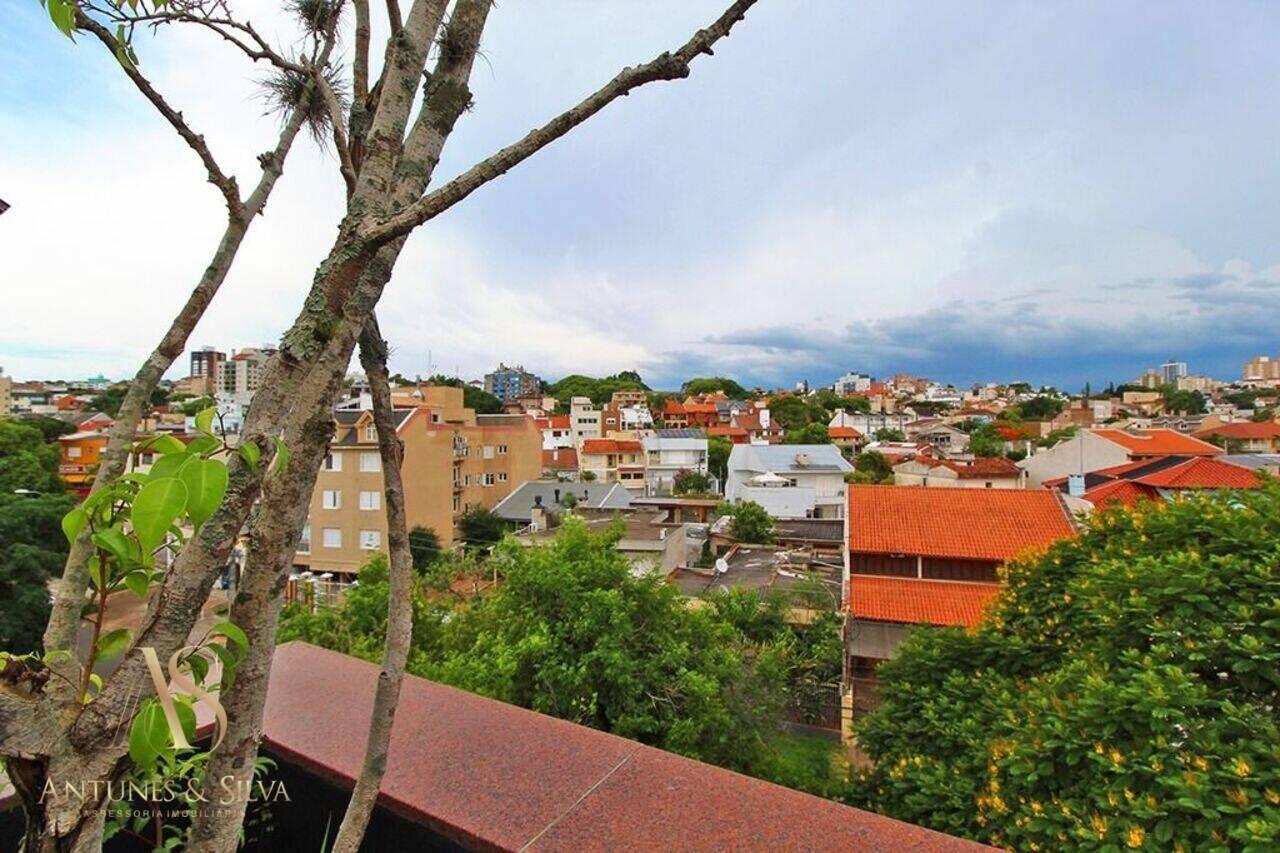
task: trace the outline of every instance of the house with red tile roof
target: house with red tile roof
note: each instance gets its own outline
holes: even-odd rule
[[[1085,474],[1083,499],[1097,508],[1119,505],[1132,506],[1140,500],[1164,500],[1186,490],[1259,488],[1261,481],[1253,469],[1224,459],[1200,456],[1166,456],[1144,459]],[[1045,486],[1065,493],[1069,484],[1069,477],[1046,481]]]
[[[562,478],[577,479],[579,472],[579,464],[577,451],[570,448],[557,448],[542,450],[542,468],[543,476],[551,479]]]
[[[828,436],[833,444],[845,449],[853,449],[863,438],[863,434],[853,427],[841,426],[828,427]]]
[[[1194,433],[1196,438],[1218,444],[1234,453],[1280,453],[1280,424],[1274,421],[1258,422],[1250,422],[1246,421],[1223,424]]]
[[[897,647],[915,626],[974,628],[985,609],[1000,593],[997,568],[1018,555],[1042,550],[1076,534],[1074,522],[1060,493],[1048,490],[849,485],[848,490],[848,550],[845,563],[844,716],[846,734],[854,716],[874,708],[878,701],[875,667],[896,655]]]
[[[1047,481],[1075,474],[1084,474],[1143,459],[1174,455],[1183,456],[1216,456],[1224,453],[1223,449],[1193,436],[1166,429],[1132,430],[1105,428],[1079,431],[1076,435],[1049,448],[1032,448],[1035,452],[1017,464],[1027,473],[1027,484],[1032,487],[1041,486]]]
[[[942,459],[929,456],[923,456],[897,463],[894,467],[895,485],[911,485],[931,487],[939,486],[969,488],[1021,488],[1025,487],[1023,471],[1011,461],[1003,458],[976,458],[969,461]]]
[[[980,845],[704,763],[597,730],[413,676],[405,677],[391,733],[386,770],[362,849],[527,851],[592,850],[909,850],[924,853],[988,849]],[[379,665],[297,641],[279,645],[274,652],[261,728],[261,752],[278,763],[268,777],[290,795],[273,804],[266,849],[319,850],[331,839],[362,767]],[[0,849],[12,849],[22,828],[17,797],[0,787]],[[210,720],[199,731],[206,737],[214,728]]]
[[[592,476],[586,478],[603,483],[618,482],[639,494],[644,493],[646,467],[644,450],[641,440],[622,438],[587,438],[582,441],[578,450],[579,470],[585,478],[589,471]]]

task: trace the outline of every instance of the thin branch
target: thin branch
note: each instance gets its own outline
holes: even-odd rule
[[[352,105],[364,103],[368,96],[370,33],[370,16],[368,0],[352,0],[355,11],[354,57],[352,69]]]
[[[348,198],[355,193],[357,179],[344,126],[342,110],[337,96],[320,67],[312,71],[312,77],[319,90],[330,117],[334,144],[340,163],[340,170],[346,185]]]
[[[402,26],[402,20],[398,0],[386,0],[386,8],[389,21],[390,29],[392,36],[399,32]]]
[[[186,122],[181,113],[173,109],[132,63],[121,62],[121,66],[127,76],[170,124],[199,158],[204,166],[210,182],[220,190],[226,202],[229,214],[233,218],[243,217],[243,207],[235,177],[225,174],[216,161],[202,135],[195,133]],[[119,55],[123,47],[111,32],[97,21],[77,11],[77,28],[90,32],[114,55]]]
[[[529,133],[525,137],[477,164],[440,188],[424,196],[399,213],[364,230],[362,235],[370,245],[379,245],[409,233],[416,227],[451,207],[488,182],[500,176],[582,123],[616,99],[647,83],[688,77],[690,62],[701,54],[711,54],[715,42],[728,35],[732,27],[742,19],[756,0],[736,0],[712,25],[699,31],[675,53],[664,53],[645,64],[625,69],[603,87],[569,110]]]

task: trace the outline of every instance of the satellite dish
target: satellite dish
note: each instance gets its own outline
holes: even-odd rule
[[[727,573],[729,567],[727,561],[723,558],[717,558],[715,562],[715,570],[717,574],[723,574]]]

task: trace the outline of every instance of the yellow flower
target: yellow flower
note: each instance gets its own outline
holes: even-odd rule
[[[1207,770],[1209,766],[1207,760],[1201,756],[1197,756],[1193,758],[1193,763],[1197,769],[1202,771]]]
[[[1133,826],[1129,828],[1126,837],[1126,845],[1131,849],[1135,849],[1139,848],[1143,845],[1145,838],[1145,830],[1139,826]]]
[[[1090,818],[1090,824],[1094,830],[1098,835],[1099,839],[1105,837],[1108,826],[1106,818],[1095,812]]]
[[[1100,742],[1095,742],[1094,749],[1097,754],[1104,754],[1105,750],[1104,745]]]
[[[1113,748],[1110,753],[1110,758],[1113,763],[1117,765],[1124,765],[1124,755],[1117,749]]]
[[[1226,795],[1229,800],[1234,804],[1241,807],[1246,806],[1249,800],[1248,793],[1240,787],[1234,787],[1227,790]]]
[[[1280,804],[1280,794],[1270,788],[1264,790],[1264,795],[1267,801],[1272,804]]]
[[[1035,815],[1039,815],[1043,814],[1043,806],[1037,801],[1033,800],[1030,804],[1031,809]]]
[[[1238,757],[1235,763],[1234,768],[1236,775],[1242,778],[1247,777],[1251,771],[1251,767],[1243,757]]]
[[[1124,795],[1126,799],[1131,802],[1134,800],[1135,796],[1134,792],[1130,788],[1126,787],[1124,790]]]
[[[1116,807],[1119,803],[1119,799],[1114,792],[1108,792],[1107,796],[1109,803],[1112,807]]]

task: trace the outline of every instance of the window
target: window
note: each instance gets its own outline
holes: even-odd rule
[[[331,528],[324,528],[322,532],[322,540],[324,548],[338,548],[342,547],[342,533],[341,529]]]
[[[483,459],[493,459],[495,455],[494,447],[486,444],[483,448]]]
[[[334,510],[341,509],[341,491],[337,490],[323,490],[322,505],[325,510]]]
[[[67,449],[69,459],[70,458],[79,458],[82,454],[82,448],[77,446],[72,446]]]
[[[372,424],[369,424],[364,427],[364,441],[374,442],[378,440],[376,426]]]
[[[381,493],[377,491],[360,491],[359,504],[361,510],[369,511],[371,510],[375,511],[381,509]]]
[[[498,482],[507,482],[509,476],[504,472],[500,472],[497,476]]]
[[[302,529],[297,549],[301,553],[310,553],[311,549],[311,528],[310,524],[305,524]]]
[[[495,485],[495,474],[491,473],[487,473],[480,475],[480,485],[487,487]]]
[[[500,455],[508,455],[508,445],[498,445],[497,452]]]
[[[379,454],[372,452],[361,452],[359,462],[359,470],[362,472],[377,472],[381,471],[381,466]]]
[[[441,417],[439,413],[433,412],[431,415],[431,422],[437,424],[441,422]]]
[[[154,464],[155,454],[150,452],[145,452],[138,455],[138,465],[149,465]]]
[[[322,470],[338,472],[342,470],[341,462],[343,458],[339,455],[330,453],[325,456]]]
[[[360,535],[360,548],[364,550],[373,550],[379,548],[381,544],[381,538],[380,531],[374,530],[361,530]]]
[[[452,511],[455,513],[459,513],[461,510],[461,500],[459,496],[455,495],[452,502]]]

